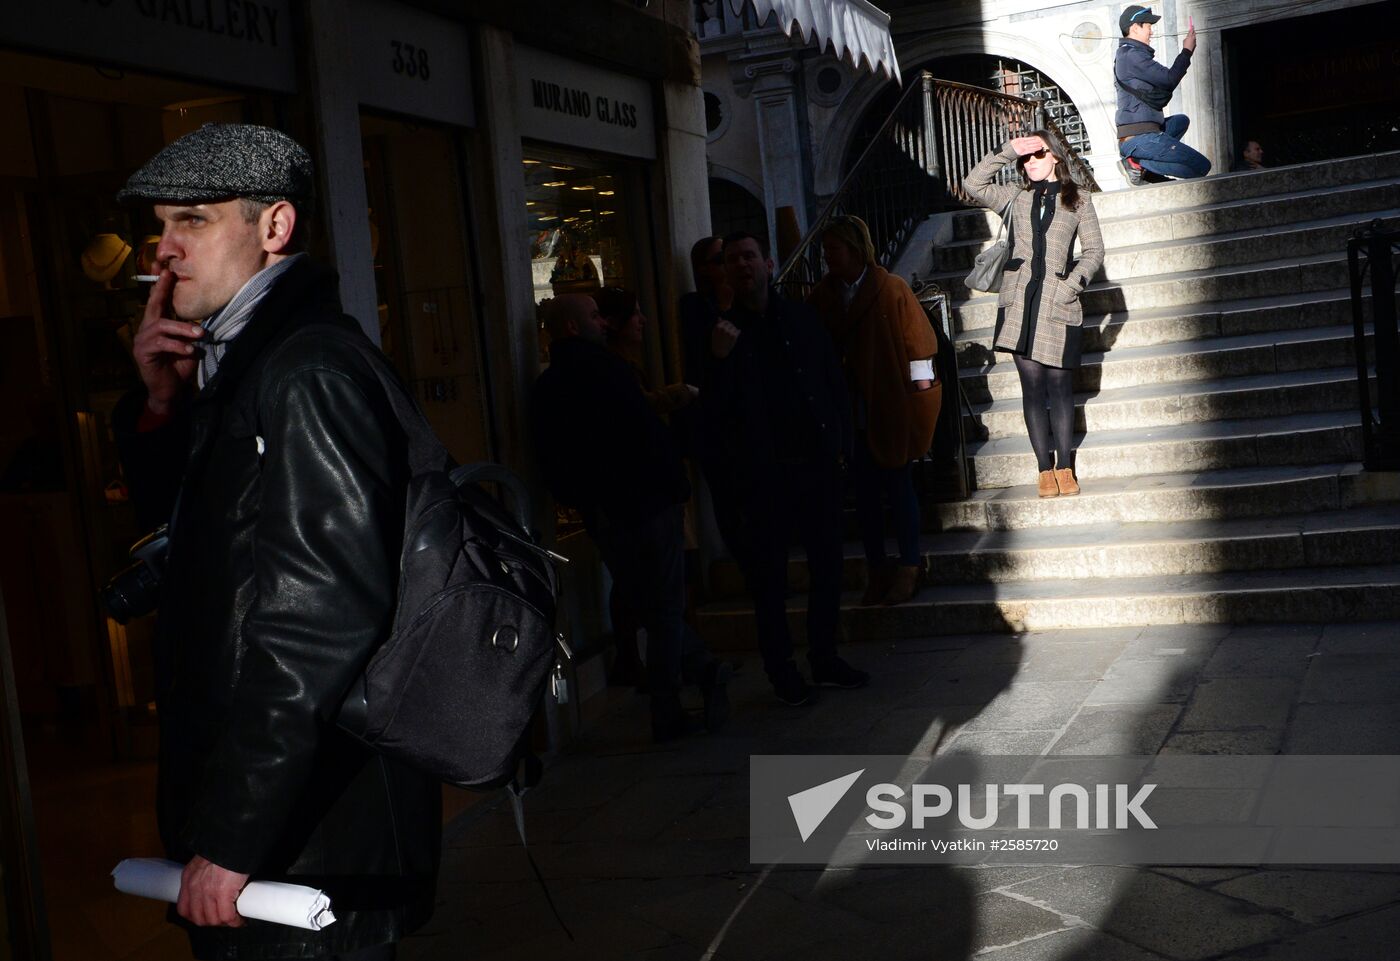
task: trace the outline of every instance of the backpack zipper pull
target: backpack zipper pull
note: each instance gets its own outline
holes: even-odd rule
[[[562,657],[556,658],[551,678],[551,684],[552,692],[558,704],[562,705],[569,703],[569,683],[564,671],[565,662],[572,662],[574,655],[562,633],[556,633],[556,645]]]

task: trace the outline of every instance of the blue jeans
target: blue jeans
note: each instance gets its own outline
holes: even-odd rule
[[[864,433],[856,438],[853,465],[858,520],[867,561],[872,570],[887,561],[884,520],[884,502],[889,502],[899,549],[899,563],[904,566],[919,566],[922,556],[919,543],[919,504],[913,481],[912,464],[892,469],[882,468],[873,461]]]
[[[1209,159],[1180,141],[1189,127],[1189,118],[1185,115],[1173,115],[1165,119],[1164,132],[1136,136],[1120,143],[1120,154],[1135,160],[1145,169],[1159,175],[1179,179],[1203,177],[1209,173],[1211,166]]]

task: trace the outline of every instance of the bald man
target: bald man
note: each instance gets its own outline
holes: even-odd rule
[[[595,300],[590,295],[579,293],[565,293],[557,296],[547,303],[545,314],[545,325],[552,341],[561,341],[573,336],[595,344],[604,345],[606,340],[606,324],[599,311]],[[551,344],[551,361],[555,349]]]
[[[685,600],[683,510],[691,491],[680,454],[668,429],[651,409],[630,366],[605,346],[605,324],[591,296],[563,293],[547,304],[544,323],[551,336],[549,366],[538,378],[531,397],[530,424],[536,452],[546,484],[557,501],[580,512],[609,569],[626,605],[636,612],[647,633],[647,689],[651,696],[652,739],[663,743],[691,732],[698,726],[682,707],[679,695],[683,677],[699,685],[704,698],[706,726],[712,730],[722,724],[729,710],[725,686],[727,666],[712,660],[684,621]]]

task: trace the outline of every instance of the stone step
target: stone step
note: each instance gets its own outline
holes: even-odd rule
[[[1292,295],[1350,288],[1345,250],[1333,253],[1304,257],[1295,257],[1244,266],[1230,266],[1095,283],[1080,296],[1084,311],[1088,315],[1151,308],[1189,308],[1200,304]],[[997,310],[996,295],[987,294],[966,300],[953,300],[952,311],[960,331],[994,326]]]
[[[1305,568],[1149,577],[1114,577],[926,587],[912,602],[894,607],[859,608],[855,591],[843,596],[843,634],[847,640],[859,642],[966,633],[996,633],[1105,627],[1218,623],[1349,622],[1400,619],[1400,564],[1360,567]],[[736,599],[709,604],[698,612],[697,625],[702,637],[715,650],[752,650],[758,645],[751,608],[744,600]],[[794,638],[805,642],[805,595],[796,595],[789,603],[789,620]]]
[[[1359,228],[1372,221],[1379,221],[1389,230],[1400,224],[1400,210],[1389,209],[1368,213],[1355,213],[1342,217],[1296,225],[1287,229],[1268,228],[1182,241],[1175,240],[1121,247],[1108,246],[1103,266],[1095,276],[1097,282],[1125,283],[1135,278],[1213,270],[1287,258],[1329,254],[1346,250],[1347,242]],[[977,294],[964,284],[965,270],[928,277],[957,300]]]
[[[1169,576],[1185,574],[1400,563],[1400,504],[1280,516],[1159,523],[1093,523],[1088,525],[995,532],[955,532],[924,536],[920,548],[927,572],[925,582],[931,586],[1090,578]],[[859,543],[846,544],[842,588],[848,591],[864,589],[868,566]],[[744,586],[737,567],[731,564],[712,568],[712,587],[718,597],[741,595]],[[794,556],[789,565],[789,586],[793,592],[805,592],[810,584],[805,556]]]
[[[1121,236],[1108,233],[1111,227],[1136,221],[1170,221],[1183,214],[1166,237],[1154,226],[1141,242],[1268,225],[1271,214],[1263,211],[1249,214],[1215,213],[1232,208],[1265,207],[1279,198],[1291,198],[1302,208],[1342,213],[1360,209],[1353,204],[1369,202],[1361,196],[1347,196],[1351,191],[1382,187],[1400,178],[1400,151],[1270,169],[1262,172],[1243,172],[1127,190],[1094,193],[1095,212],[1106,229],[1105,241]],[[956,213],[951,224],[951,238],[953,242],[985,239],[995,234],[997,214],[976,206]],[[1273,214],[1278,224],[1292,222],[1287,209]]]
[[[1352,328],[1339,326],[1171,343],[1148,347],[1115,349],[1106,353],[1085,354],[1074,375],[1075,391],[1093,393],[1125,388],[1307,370],[1355,366],[1355,336]],[[1021,398],[1020,380],[1010,353],[994,352],[992,366],[960,370],[959,381],[973,404]],[[1367,330],[1367,351],[1373,337]]]
[[[1354,410],[1241,420],[1219,421],[1117,431],[1094,431],[1077,439],[1076,474],[1085,485],[1104,478],[1265,466],[1320,464],[1360,459],[1361,419]],[[975,485],[979,489],[1021,486],[1033,482],[1037,473],[1035,459],[1026,436],[1014,436],[967,444]]]
[[[1105,523],[1163,523],[1281,515],[1346,509],[1356,505],[1400,501],[1400,477],[1388,488],[1376,489],[1375,478],[1354,462],[1305,466],[1271,466],[1098,479],[1083,486],[1082,494],[1072,497],[1038,498],[1035,484],[976,490],[965,501],[925,504],[922,516],[926,529],[933,531],[1015,531]]]
[[[1115,218],[1099,217],[1106,247],[1110,250],[1143,244],[1206,238],[1233,232],[1285,227],[1300,223],[1400,207],[1400,178],[1296,191],[1269,196],[1226,201],[1178,211],[1151,211]],[[994,238],[999,226],[999,215],[982,207],[955,214],[952,242],[934,249],[934,270],[968,270],[977,253]]]
[[[1247,334],[1352,324],[1352,306],[1348,290],[1335,290],[1272,298],[1260,298],[1179,308],[1148,308],[1086,316],[1083,331],[1085,353]],[[993,344],[994,326],[959,332],[956,341],[960,367],[979,367],[995,362]],[[1369,296],[1363,299],[1364,315],[1369,318]]]
[[[1295,371],[1183,383],[1170,382],[1096,393],[1076,394],[1075,428],[1078,432],[1164,426],[1213,420],[1254,418],[1285,414],[1343,410],[1359,407],[1356,368],[1350,367]],[[967,436],[1007,437],[1026,433],[1022,399],[1012,398],[973,405],[972,416],[964,415],[964,428]]]
[[[1225,202],[1257,199],[1293,192],[1342,187],[1400,177],[1400,150],[1256,171],[1222,174],[1196,180],[1188,180],[1095,194],[1096,211],[1102,219],[1109,220],[1190,210]]]

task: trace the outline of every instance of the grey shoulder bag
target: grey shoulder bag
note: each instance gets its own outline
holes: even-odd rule
[[[1004,267],[1010,255],[1012,242],[1011,229],[1011,209],[1015,194],[1002,210],[1001,223],[995,241],[976,256],[973,267],[963,282],[971,289],[994,293],[1000,290]]]

